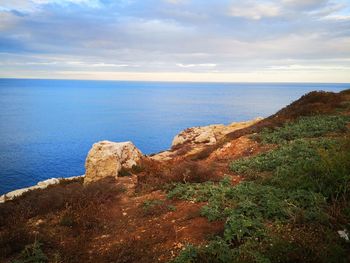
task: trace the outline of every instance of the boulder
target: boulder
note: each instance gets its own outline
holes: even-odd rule
[[[52,179],[48,179],[37,183],[37,185],[41,188],[46,188],[50,185],[56,184],[60,183],[60,179],[58,178],[50,178]]]
[[[217,131],[222,129],[226,126],[219,124],[215,125],[212,125],[200,127],[197,127],[189,128],[181,132],[177,135],[174,138],[172,142],[172,147],[187,143],[191,144],[196,143],[194,144],[203,143],[209,145],[215,144],[217,140]]]
[[[112,176],[116,177],[122,168],[130,169],[134,165],[136,165],[143,155],[136,147],[132,142],[119,142],[119,143],[107,141],[100,141],[102,142],[95,143],[92,148],[89,152],[86,161],[85,165],[86,171],[85,175],[84,182],[85,183],[96,181],[105,177]]]
[[[178,148],[182,145],[190,145],[194,146],[203,145],[212,145],[229,133],[249,126],[255,124],[263,119],[259,117],[253,120],[244,122],[234,122],[228,125],[218,124],[211,125],[198,127],[189,128],[182,131],[174,137],[172,143],[172,147]]]

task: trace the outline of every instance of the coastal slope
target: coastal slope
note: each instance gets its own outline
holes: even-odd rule
[[[310,92],[268,118],[227,125],[213,125],[186,129],[175,137],[171,149],[151,156],[143,155],[132,145],[105,142],[95,145],[92,152],[96,154],[87,158],[88,179],[81,177],[60,181],[43,189],[33,189],[18,197],[0,204],[0,262],[7,262],[250,262],[349,262],[350,198],[350,89],[339,93],[323,92]]]

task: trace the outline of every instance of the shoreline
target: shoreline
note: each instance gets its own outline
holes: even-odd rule
[[[208,136],[213,136],[217,138],[222,135],[233,131],[239,129],[252,125],[259,121],[265,119],[261,117],[256,117],[256,118],[249,120],[238,122],[233,122],[226,125],[222,124],[212,124],[204,126],[195,126],[184,129],[174,136],[173,141],[171,147],[163,151],[157,153],[144,155],[154,160],[165,161],[172,159],[176,156],[176,152],[183,147],[188,146],[189,141],[194,140],[194,136],[198,138],[202,137],[202,141],[196,141],[194,147],[191,151],[202,150],[206,147],[216,144],[216,140],[213,144]],[[71,181],[80,178],[84,178],[85,174],[82,175],[69,177],[65,178],[61,177],[55,178],[55,177],[40,181],[35,185],[30,186],[13,190],[4,194],[0,195],[0,203],[5,203],[3,202],[9,201],[21,196],[28,191],[40,189],[44,189],[51,185],[56,185],[63,181]],[[184,136],[185,137],[190,135],[192,137],[191,140],[183,138],[180,143],[175,141],[178,141],[180,137]],[[195,135],[187,133],[188,131],[192,131],[195,129],[199,129]],[[181,146],[177,149],[173,148],[177,146]],[[211,130],[215,128],[215,133]],[[206,141],[208,138],[209,142]],[[208,134],[208,130],[210,131]]]
[[[65,178],[61,177],[57,178],[51,178],[41,181],[40,181],[35,185],[23,188],[13,190],[0,196],[0,203],[5,203],[3,202],[9,201],[21,196],[25,193],[32,190],[42,189],[46,189],[47,187],[51,185],[55,185],[60,183],[63,181],[72,181],[77,179],[82,178],[86,175],[84,174],[85,175],[74,176]]]

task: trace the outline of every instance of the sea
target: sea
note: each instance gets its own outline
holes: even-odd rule
[[[108,140],[118,142],[131,141],[145,154],[157,153],[170,147],[173,137],[182,130],[189,127],[221,123],[226,124],[248,120],[261,116],[265,118],[310,91],[319,90],[338,92],[350,87],[350,84],[284,83],[203,83],[181,82],[142,82],[120,81],[62,80],[18,79],[0,79],[0,194],[17,189],[34,185],[39,181],[54,177],[68,177],[84,174],[84,165],[87,154],[93,143],[103,140]]]

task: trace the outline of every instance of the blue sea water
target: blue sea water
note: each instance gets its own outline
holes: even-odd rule
[[[101,140],[122,141],[131,141],[146,154],[154,153],[169,148],[173,137],[180,131],[188,127],[248,120],[258,116],[267,117],[307,92],[315,90],[340,91],[350,86],[346,84],[274,84],[190,83],[138,82],[106,81],[46,80],[0,79],[0,194],[19,188],[36,184],[38,181],[53,177],[66,177],[83,174],[86,155],[93,143]]]

